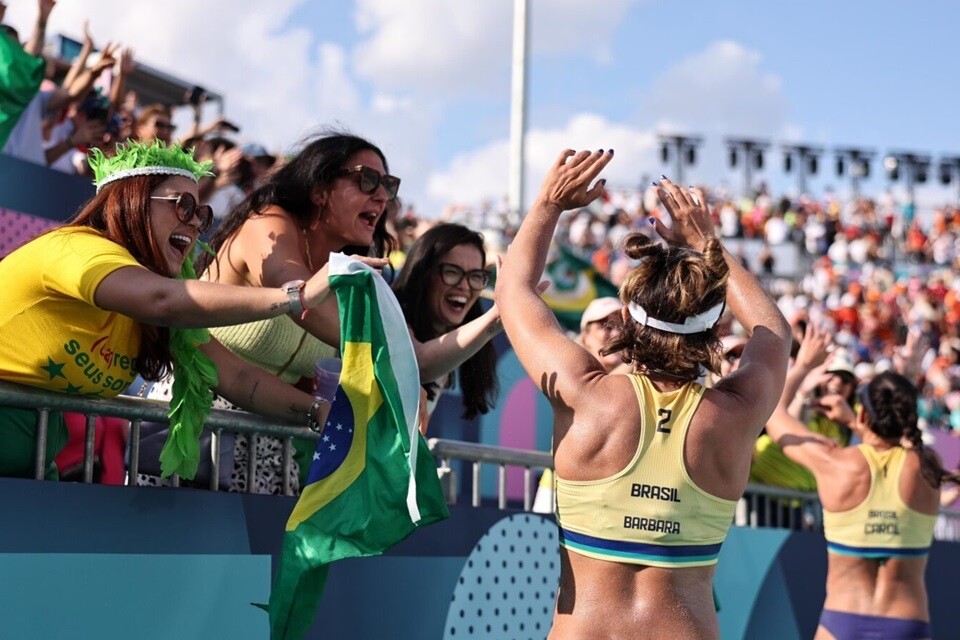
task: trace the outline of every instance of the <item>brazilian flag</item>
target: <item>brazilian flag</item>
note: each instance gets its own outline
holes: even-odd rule
[[[592,264],[572,253],[568,248],[560,246],[555,258],[546,264],[546,275],[551,279],[551,284],[542,297],[554,313],[562,326],[568,330],[578,332],[581,315],[592,300],[599,297],[618,297],[619,293],[618,288],[596,271]]]
[[[341,327],[342,372],[335,399],[313,457],[306,484],[288,522],[269,606],[271,630],[273,639],[302,639],[312,624],[327,575],[329,563],[345,558],[379,555],[411,534],[418,527],[445,519],[449,514],[438,479],[436,464],[417,428],[420,385],[417,363],[401,309],[382,277],[365,265],[340,254],[330,254],[330,284],[337,296]]]

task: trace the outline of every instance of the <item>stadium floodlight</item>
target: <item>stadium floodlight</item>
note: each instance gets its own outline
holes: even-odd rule
[[[697,136],[670,134],[662,134],[658,136],[661,143],[661,157],[663,164],[667,163],[672,155],[674,162],[674,167],[672,180],[679,184],[684,184],[683,171],[684,166],[691,166],[695,164],[697,147],[702,144],[703,139]]]
[[[914,188],[916,184],[922,184],[926,182],[931,162],[931,155],[910,151],[890,151],[884,159],[884,167],[890,180],[894,182],[903,179],[909,205],[911,210],[915,211],[915,195]]]
[[[783,144],[784,162],[788,174],[795,165],[797,172],[797,178],[798,194],[805,194],[807,188],[806,181],[808,175],[815,175],[818,170],[818,158],[823,152],[822,148],[804,144],[799,143],[795,144]]]
[[[875,156],[875,152],[868,149],[849,147],[838,147],[833,150],[836,158],[836,175],[841,178],[845,174],[849,177],[854,197],[859,196],[860,181],[869,176],[871,159]]]
[[[960,156],[950,155],[945,155],[940,157],[939,162],[939,173],[941,185],[947,186],[955,180],[960,187]],[[958,193],[958,203],[960,203],[960,193]]]
[[[743,159],[742,165],[744,176],[744,182],[743,193],[749,193],[752,189],[752,170],[762,170],[764,165],[764,152],[770,145],[768,141],[759,139],[739,138],[728,138],[724,141],[729,150],[730,168],[737,168],[738,160]]]

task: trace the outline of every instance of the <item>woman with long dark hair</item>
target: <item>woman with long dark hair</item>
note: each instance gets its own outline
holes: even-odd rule
[[[718,555],[747,482],[753,444],[780,396],[789,353],[790,328],[772,300],[716,237],[703,192],[683,190],[664,178],[657,193],[674,223],[669,229],[658,221],[655,228],[666,245],[639,233],[625,239],[624,253],[637,262],[625,277],[619,293],[623,308],[612,336],[600,354],[618,353],[633,369],[629,374],[608,373],[594,355],[568,337],[536,290],[561,212],[587,205],[602,194],[603,180],[591,186],[614,152],[564,151],[551,168],[503,263],[495,291],[506,332],[525,370],[553,406],[556,513],[561,545],[560,583],[550,638],[719,638],[719,629],[711,587]],[[719,372],[721,344],[716,325],[727,306],[749,334],[738,368],[708,389],[696,382],[705,371]]]
[[[946,481],[958,482],[958,475],[944,471],[935,452],[925,447],[917,421],[917,390],[906,378],[894,372],[883,372],[857,389],[855,411],[839,393],[817,398],[815,409],[852,429],[862,442],[857,446],[838,447],[812,432],[786,410],[806,376],[828,358],[829,336],[811,324],[807,328],[794,368],[788,374],[781,401],[765,428],[788,457],[813,472],[823,510],[828,562],[826,597],[816,638],[843,640],[868,637],[902,640],[930,638],[932,634],[924,576],[939,508],[940,486]]]
[[[420,364],[421,377],[427,396],[427,412],[431,414],[444,388],[449,386],[449,374],[456,368],[459,372],[459,382],[463,396],[464,418],[468,419],[489,411],[497,396],[496,355],[490,339],[502,330],[496,306],[483,313],[478,302],[480,294],[489,281],[483,236],[459,224],[441,223],[427,230],[411,247],[393,287],[407,320]]]
[[[332,251],[381,258],[392,246],[393,240],[386,228],[388,213],[395,207],[400,179],[390,175],[386,158],[377,146],[358,136],[330,131],[309,141],[296,155],[234,209],[217,228],[209,243],[215,255],[200,254],[196,267],[201,279],[248,288],[279,287],[295,295],[305,282],[326,265]],[[276,375],[280,379],[308,390],[318,360],[336,357],[340,338],[336,300],[332,297],[312,312],[214,328],[211,332],[228,350]],[[222,484],[231,491],[280,494],[283,487],[283,440],[266,436],[255,436],[256,477],[248,479],[249,437],[237,435],[226,465],[232,473]],[[298,492],[302,475],[307,471],[315,444],[306,439],[295,442],[296,454],[286,473],[293,492]],[[169,378],[149,390],[150,398],[168,399],[173,385]],[[158,484],[154,474],[141,474],[140,484]],[[232,408],[217,398],[217,407]],[[149,470],[149,458],[141,462]]]

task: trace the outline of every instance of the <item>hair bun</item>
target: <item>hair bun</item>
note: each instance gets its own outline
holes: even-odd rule
[[[623,242],[623,252],[631,259],[638,260],[657,255],[663,255],[665,251],[662,245],[656,240],[642,233],[635,232],[628,235]]]

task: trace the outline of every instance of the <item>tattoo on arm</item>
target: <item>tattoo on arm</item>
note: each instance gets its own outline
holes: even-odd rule
[[[256,392],[260,383],[260,379],[256,380],[255,380],[252,388],[250,392],[249,399],[252,404]]]
[[[304,412],[295,405],[290,405],[288,408],[289,413],[294,416],[301,417],[304,415]]]
[[[283,302],[278,302],[271,305],[270,310],[274,310],[279,309],[286,308],[288,309],[290,304],[288,300]]]

